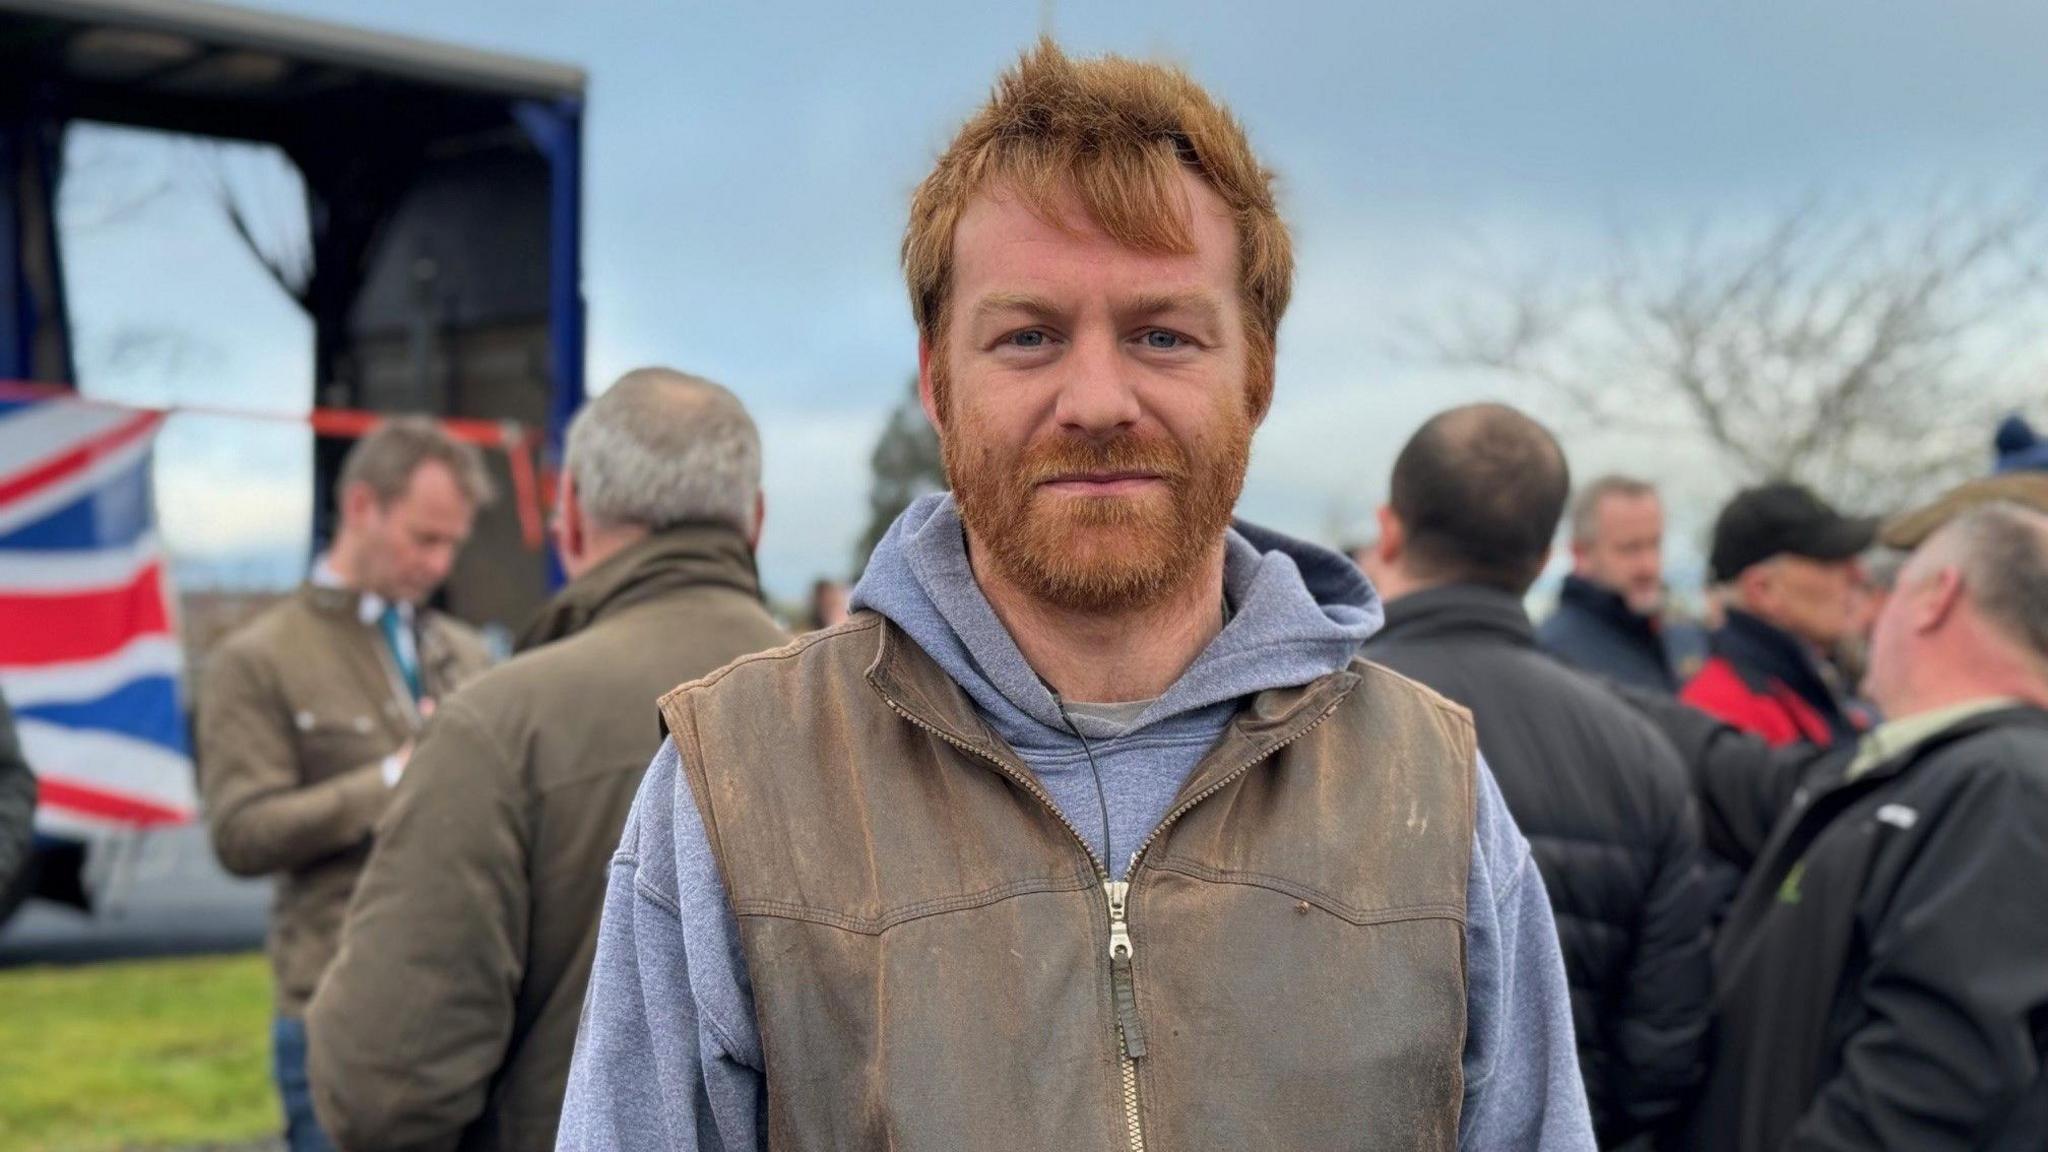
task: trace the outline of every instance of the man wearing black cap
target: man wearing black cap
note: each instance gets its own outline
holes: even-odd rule
[[[1714,527],[1710,572],[1725,599],[1726,621],[1712,638],[1712,655],[1680,696],[1684,701],[1777,746],[1801,742],[1826,745],[1858,733],[1818,655],[1841,641],[1854,625],[1854,590],[1858,579],[1856,557],[1874,542],[1875,521],[1845,517],[1806,488],[1792,483],[1773,483],[1741,491],[1723,510]]]

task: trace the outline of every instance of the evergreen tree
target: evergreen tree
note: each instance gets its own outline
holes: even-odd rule
[[[872,551],[898,515],[919,496],[945,489],[946,485],[938,438],[925,416],[918,399],[916,377],[911,378],[908,396],[893,408],[871,456],[871,480],[868,524],[857,544],[854,559],[856,572],[864,568]]]

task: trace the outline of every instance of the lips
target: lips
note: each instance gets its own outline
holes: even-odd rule
[[[1046,479],[1041,483],[1054,484],[1110,484],[1128,481],[1145,481],[1161,479],[1157,473],[1133,471],[1116,472],[1072,473],[1055,475]]]
[[[1092,498],[1148,498],[1183,487],[1188,470],[1186,453],[1164,438],[1126,435],[1102,442],[1078,438],[1051,438],[1028,449],[1016,472],[1019,495],[1026,498],[1033,492],[1085,500]]]
[[[1040,482],[1041,487],[1078,494],[1097,495],[1113,495],[1137,490],[1162,481],[1162,477],[1154,472],[1101,472],[1097,473],[1072,473],[1057,475]]]

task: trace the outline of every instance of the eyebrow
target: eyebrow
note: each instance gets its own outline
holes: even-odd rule
[[[974,318],[979,319],[998,313],[1021,312],[1041,318],[1057,315],[1058,309],[1046,298],[1028,293],[1012,292],[991,293],[976,303],[972,313]]]
[[[1118,311],[1145,316],[1174,312],[1191,313],[1197,320],[1214,325],[1221,322],[1221,308],[1213,298],[1202,292],[1144,293],[1132,299]],[[1056,316],[1061,310],[1045,297],[1023,292],[997,292],[983,298],[973,307],[972,316],[977,319],[1000,313],[1019,312],[1041,318]]]
[[[1197,321],[1219,326],[1223,315],[1220,306],[1209,294],[1198,292],[1171,292],[1141,295],[1130,302],[1127,311],[1141,315],[1155,315],[1163,313],[1190,313]]]

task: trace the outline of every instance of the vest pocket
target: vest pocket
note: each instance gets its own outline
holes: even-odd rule
[[[1065,891],[1037,891],[904,918],[877,932],[850,931],[813,916],[743,915],[740,923],[761,1033],[774,1133],[781,1147],[804,1149],[891,1147],[916,1152],[1017,1152],[1021,1149],[1122,1147],[1125,1142],[1100,902],[1091,877]]]
[[[1413,901],[1354,902],[1345,900],[1321,888],[1282,877],[1249,871],[1216,869],[1184,858],[1167,858],[1149,863],[1147,867],[1164,872],[1171,872],[1210,884],[1240,885],[1268,890],[1278,895],[1292,898],[1304,905],[1299,911],[1316,908],[1357,926],[1384,924],[1420,919],[1452,919],[1462,926],[1467,918],[1464,903]]]
[[[1182,859],[1148,862],[1131,890],[1137,997],[1147,1041],[1146,1058],[1138,1062],[1148,1143],[1161,1148],[1450,1149],[1456,1146],[1465,1020],[1463,911],[1442,905],[1363,906],[1284,878],[1209,870]]]

